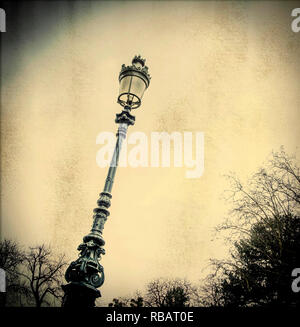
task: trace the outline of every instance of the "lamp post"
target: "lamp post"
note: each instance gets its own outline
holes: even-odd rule
[[[90,233],[83,238],[83,242],[78,246],[79,256],[77,260],[72,262],[66,271],[65,278],[68,284],[62,286],[64,292],[63,305],[65,307],[81,306],[82,307],[91,307],[95,306],[95,300],[102,295],[98,289],[104,282],[104,271],[103,266],[99,263],[101,256],[105,254],[104,246],[105,242],[102,235],[105,223],[109,214],[108,208],[110,207],[112,197],[111,193],[121,150],[122,142],[126,137],[127,130],[129,125],[133,125],[135,121],[135,117],[131,114],[131,110],[139,107],[145,90],[148,88],[151,78],[148,72],[148,68],[145,64],[145,60],[139,56],[135,56],[132,61],[132,65],[126,67],[123,63],[119,77],[120,89],[119,91],[118,102],[123,108],[121,113],[116,114],[115,122],[119,124],[116,143],[113,155],[103,190],[97,202],[98,206],[94,209],[93,224]]]

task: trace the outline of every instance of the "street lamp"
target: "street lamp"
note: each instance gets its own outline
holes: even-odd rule
[[[132,65],[126,67],[123,63],[119,77],[120,89],[119,91],[118,102],[123,108],[120,114],[116,114],[115,122],[119,124],[116,143],[113,155],[103,190],[97,202],[98,206],[94,209],[93,224],[90,233],[83,238],[83,242],[78,246],[79,254],[79,258],[71,263],[67,269],[65,274],[65,278],[68,284],[62,286],[64,293],[63,306],[68,307],[76,306],[87,307],[91,307],[95,306],[95,299],[101,296],[101,292],[97,289],[102,286],[104,282],[104,271],[103,266],[99,263],[101,256],[105,254],[104,246],[105,242],[102,235],[105,223],[109,214],[108,208],[110,207],[112,197],[111,192],[118,163],[122,142],[126,137],[127,129],[129,125],[133,125],[135,121],[135,117],[130,112],[140,106],[144,91],[148,88],[151,78],[148,72],[148,68],[145,64],[145,60],[139,56],[135,56],[132,61]]]

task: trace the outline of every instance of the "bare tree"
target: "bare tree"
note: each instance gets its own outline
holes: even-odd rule
[[[222,293],[220,289],[220,287],[221,279],[217,277],[215,273],[212,273],[202,280],[201,281],[201,285],[199,289],[199,293],[201,294],[200,299],[199,301],[201,306],[206,307],[212,307],[210,306],[217,307],[222,306],[223,303],[222,298]]]
[[[137,295],[136,298],[131,298],[130,303],[130,307],[143,307],[144,305],[144,300],[142,296],[141,295]]]
[[[136,291],[134,295],[130,297],[123,297],[115,298],[107,305],[110,307],[143,307],[144,305],[144,299],[142,294],[138,291]]]
[[[229,218],[224,223],[217,227],[217,231],[223,231],[228,230],[230,233],[230,237],[235,236],[240,237],[244,235],[249,235],[249,230],[253,223],[262,221],[267,223],[270,219],[282,216],[295,215],[300,215],[300,173],[295,156],[289,156],[282,147],[279,152],[272,152],[272,156],[268,163],[255,174],[251,178],[245,186],[234,174],[227,176],[230,187],[226,192],[227,196],[225,198],[232,204],[232,209],[229,213]]]
[[[138,290],[133,297],[126,297],[114,298],[112,302],[107,306],[112,307],[177,307],[198,306],[201,302],[198,287],[193,285],[185,279],[166,279],[161,278],[150,281],[147,285],[145,293],[140,293]]]
[[[12,272],[12,273],[16,271],[18,266],[24,259],[24,255],[20,249],[16,242],[9,240],[5,239],[4,241],[0,242],[0,267],[8,271]]]
[[[119,297],[121,298],[114,298],[111,303],[108,304],[109,307],[126,307],[130,306],[130,302],[129,298],[123,297]]]
[[[178,306],[195,306],[199,304],[199,296],[197,288],[190,283],[186,280],[180,279],[156,279],[147,284],[147,291],[144,300],[145,306],[152,307]]]
[[[20,267],[24,261],[25,255],[16,242],[6,239],[0,243],[0,267],[5,270],[6,274],[6,294],[3,292],[2,296],[6,295],[5,299],[2,300],[3,305],[12,306],[22,306],[28,295],[29,291],[24,282],[20,279],[19,272]]]
[[[35,247],[32,247],[25,256],[23,269],[19,273],[23,278],[31,292],[32,298],[36,306],[40,307],[44,304],[50,306],[50,299],[57,299],[62,300],[62,295],[61,284],[63,277],[63,268],[65,267],[66,263],[64,259],[64,255],[60,255],[55,258],[50,248],[43,245]]]
[[[291,291],[290,286],[290,274],[299,261],[300,233],[300,176],[296,158],[286,154],[282,147],[279,152],[273,152],[271,158],[264,168],[260,168],[247,183],[243,183],[234,175],[229,175],[230,187],[227,199],[231,201],[232,208],[226,221],[217,227],[217,231],[228,232],[227,239],[231,246],[229,259],[221,260],[212,260],[212,265],[215,270],[206,286],[206,301],[212,305],[233,305],[237,306],[291,304],[297,301]]]

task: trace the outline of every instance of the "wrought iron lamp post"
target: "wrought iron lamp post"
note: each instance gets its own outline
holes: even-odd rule
[[[104,247],[105,243],[102,235],[105,223],[109,214],[108,208],[110,207],[112,197],[111,192],[118,163],[122,142],[126,137],[127,130],[129,125],[133,125],[135,121],[135,117],[131,114],[131,110],[140,107],[144,91],[148,88],[151,78],[148,72],[148,68],[145,64],[145,60],[139,56],[135,56],[132,61],[132,65],[128,66],[122,65],[121,71],[119,75],[120,89],[118,98],[118,102],[123,108],[120,114],[116,114],[115,122],[119,124],[116,143],[113,155],[104,187],[97,202],[98,206],[94,209],[93,224],[90,233],[83,238],[83,243],[78,246],[79,254],[79,258],[71,263],[65,273],[65,277],[68,284],[62,286],[64,293],[63,306],[68,307],[78,306],[85,307],[91,307],[95,306],[95,300],[102,295],[98,289],[104,282],[104,271],[103,266],[98,262],[105,253]]]

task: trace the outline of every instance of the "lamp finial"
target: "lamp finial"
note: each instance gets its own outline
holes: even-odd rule
[[[143,68],[145,65],[146,59],[141,58],[141,56],[140,55],[136,56],[135,56],[132,61],[133,66],[135,63],[140,63],[142,66]]]

